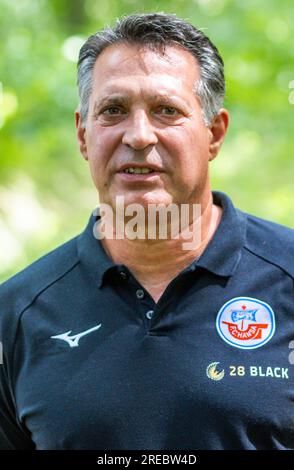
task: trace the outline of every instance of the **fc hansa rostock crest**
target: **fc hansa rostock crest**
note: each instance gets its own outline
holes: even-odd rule
[[[272,308],[266,303],[257,299],[249,297],[237,297],[230,300],[221,307],[216,319],[216,328],[221,338],[230,345],[242,349],[253,349],[258,348],[266,344],[272,337],[275,331],[275,317]]]

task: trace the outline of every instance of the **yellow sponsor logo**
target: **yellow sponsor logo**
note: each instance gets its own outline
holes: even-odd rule
[[[211,362],[206,369],[206,371],[207,377],[213,380],[218,381],[222,380],[224,378],[225,372],[224,370],[218,371],[217,368],[219,362]]]

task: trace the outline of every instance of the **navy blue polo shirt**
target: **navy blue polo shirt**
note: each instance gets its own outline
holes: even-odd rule
[[[294,393],[290,343],[294,338],[294,230],[239,212],[225,194],[214,192],[214,202],[223,208],[222,220],[203,254],[172,280],[157,304],[126,266],[113,263],[93,234],[93,226],[98,216],[92,216],[84,232],[39,260],[0,286],[0,333],[3,349],[3,363],[0,368],[0,449],[142,449],[146,450],[185,449],[294,449]]]

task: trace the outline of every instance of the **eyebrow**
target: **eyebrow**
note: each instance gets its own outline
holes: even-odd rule
[[[118,105],[127,104],[131,101],[128,98],[122,95],[114,94],[116,95],[108,96],[104,97],[100,99],[97,99],[94,104],[94,111],[95,111],[99,108],[107,104],[111,104]]]

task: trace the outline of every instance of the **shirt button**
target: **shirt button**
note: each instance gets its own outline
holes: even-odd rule
[[[150,320],[152,317],[154,313],[154,311],[152,310],[150,310],[146,312],[146,317]]]
[[[121,270],[120,275],[122,279],[127,279],[127,274],[123,271],[122,272]]]
[[[142,299],[144,296],[144,291],[142,289],[138,289],[136,292],[136,295],[138,299]]]

